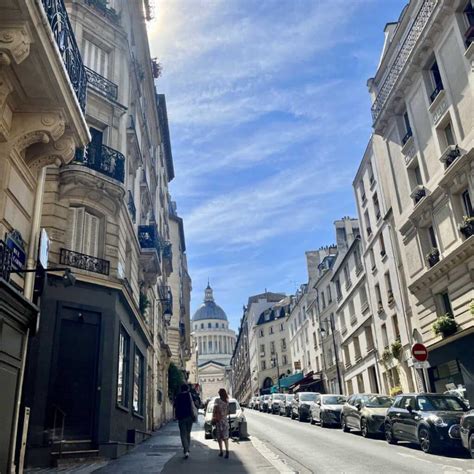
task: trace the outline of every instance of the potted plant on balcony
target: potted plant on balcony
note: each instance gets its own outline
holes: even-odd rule
[[[393,358],[392,351],[390,347],[388,345],[384,350],[381,356],[381,361],[385,368],[389,368],[388,367]]]
[[[439,250],[438,248],[433,247],[430,251],[426,256],[427,259],[429,264],[431,267],[438,263],[440,259],[440,255]]]
[[[467,238],[468,238],[473,235],[474,235],[474,217],[468,216],[463,216],[463,222],[459,227],[460,232]]]
[[[458,329],[458,325],[455,320],[453,315],[450,313],[446,313],[445,315],[439,316],[433,325],[432,328],[435,335],[440,335],[444,338],[449,336],[455,333]]]
[[[398,360],[401,360],[403,347],[399,339],[396,339],[391,345],[391,353],[394,358]]]
[[[139,305],[140,313],[141,313],[143,317],[145,317],[147,312],[150,305],[150,302],[146,294],[141,291],[140,290],[139,301]]]

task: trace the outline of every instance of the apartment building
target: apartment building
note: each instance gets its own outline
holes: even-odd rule
[[[259,368],[257,378],[260,393],[270,393],[272,386],[278,387],[281,379],[285,376],[291,374],[291,355],[288,340],[287,315],[292,302],[290,297],[286,297],[261,313],[255,326],[257,337],[259,361]]]
[[[236,341],[230,364],[232,373],[232,395],[242,403],[247,404],[252,396],[249,351],[248,317],[247,308],[244,306]]]
[[[430,366],[425,383],[430,390],[443,391],[457,386],[467,398],[474,398],[474,323],[472,305],[474,297],[474,279],[472,269],[474,264],[473,209],[474,183],[472,172],[474,153],[474,79],[473,6],[471,1],[451,0],[412,0],[402,12],[397,22],[388,24],[385,30],[385,42],[376,75],[367,82],[371,96],[374,133],[372,141],[375,161],[383,191],[389,197],[401,260],[411,311],[409,324],[414,342],[422,342],[428,347]]]
[[[83,58],[87,89],[83,94],[85,137],[91,136],[90,143],[76,143],[69,160],[58,167],[48,167],[45,172],[40,221],[49,241],[48,268],[68,268],[75,278],[64,278],[63,271],[37,275],[36,286],[42,316],[37,334],[31,338],[25,380],[24,407],[30,409],[27,449],[27,465],[46,466],[57,460],[60,445],[71,458],[85,451],[103,457],[117,457],[172,417],[172,404],[168,397],[168,369],[172,354],[168,342],[168,327],[175,310],[170,285],[174,255],[178,277],[186,281],[183,238],[174,251],[171,240],[168,184],[174,177],[174,173],[164,97],[155,92],[156,65],[150,58],[146,28],[147,2],[114,1],[114,5],[92,0],[66,1],[69,18],[67,31]],[[47,15],[66,17],[64,3],[44,1]],[[183,303],[184,290],[174,301]]]

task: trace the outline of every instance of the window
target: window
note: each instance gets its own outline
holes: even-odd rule
[[[466,47],[469,47],[474,40],[474,4],[472,0],[468,0],[466,6],[464,10],[465,19],[467,29],[464,34],[464,37],[466,41]]]
[[[261,362],[261,368],[262,370],[266,370],[266,361],[264,360],[262,361]]]
[[[386,325],[384,322],[381,326],[382,337],[382,341],[385,349],[386,348],[389,346],[388,337]]]
[[[441,306],[444,313],[444,314],[449,313],[449,314],[453,314],[450,300],[449,295],[447,292],[441,294]]]
[[[212,323],[208,323],[208,328],[212,328]]]
[[[264,336],[264,332],[263,329],[260,329],[259,333],[259,337],[263,337]]]
[[[378,309],[380,311],[384,310],[383,309],[383,304],[381,294],[380,286],[377,282],[374,287],[375,289],[375,293],[377,301]]]
[[[374,180],[374,175],[372,163],[370,161],[368,164],[369,180],[370,184],[373,184],[375,179]]]
[[[204,323],[201,323],[201,329],[204,329]]]
[[[118,368],[117,395],[117,403],[125,407],[128,407],[129,401],[128,402],[129,390],[129,369],[130,337],[123,328],[120,328],[119,339]]]
[[[285,351],[287,347],[286,344],[286,339],[284,338],[282,339],[281,340],[281,347],[282,351]]]
[[[67,239],[71,250],[88,255],[98,257],[99,255],[100,227],[100,218],[87,211],[84,207],[71,207],[68,211],[68,230],[69,234]]]
[[[272,355],[275,354],[275,343],[276,342],[272,341],[270,343],[270,352]]]
[[[269,334],[273,334],[274,333],[274,329],[272,325],[270,328]]]
[[[280,325],[280,332],[283,332],[284,330],[284,325],[282,322]]]
[[[344,310],[341,310],[340,313],[340,323],[341,331],[344,332],[347,330],[346,326],[346,322]]]
[[[379,239],[380,249],[380,254],[382,258],[385,257],[386,253],[386,250],[383,235],[381,232]]]
[[[430,97],[431,102],[433,102],[441,91],[444,89],[438,65],[435,59],[429,71],[430,73],[430,77],[433,89]]]
[[[363,312],[365,311],[363,310],[368,309],[368,303],[367,292],[365,285],[362,285],[360,289],[360,298],[362,310]],[[367,308],[364,309],[364,307],[367,307]]]
[[[456,142],[454,133],[452,128],[452,124],[449,122],[445,127],[443,131],[446,144],[446,146],[452,146],[456,145]]]
[[[261,357],[265,356],[265,346],[266,345],[262,344],[260,346],[260,355]]]
[[[305,343],[308,344],[309,342],[308,329],[306,326],[305,331]]]
[[[330,285],[328,285],[326,291],[327,291],[327,295],[328,303],[329,305],[332,301],[332,298],[331,289]]]
[[[377,221],[380,219],[381,215],[380,207],[377,194],[376,192],[373,197],[373,204],[375,212],[376,220]]]
[[[463,208],[466,216],[469,217],[474,217],[474,212],[470,195],[468,190],[467,190],[462,193],[461,197],[462,197]]]
[[[364,182],[362,181],[361,180],[359,190],[362,203],[365,203],[366,199],[366,195],[365,191]]]
[[[349,306],[350,320],[351,324],[353,324],[357,321],[357,317],[356,317],[354,300],[352,298],[349,302]]]
[[[384,276],[385,280],[385,284],[389,303],[391,303],[393,300],[393,293],[390,275],[389,271],[387,271]]]
[[[344,346],[343,350],[344,352],[345,366],[348,367],[351,365],[350,353],[349,350],[348,346]]]
[[[371,326],[367,326],[365,329],[365,333],[367,350],[368,352],[372,350],[374,347],[374,342],[372,328]]]
[[[324,292],[321,292],[321,296],[322,306],[323,310],[326,306],[325,296]]]
[[[421,174],[420,168],[418,165],[413,168],[413,175],[416,185],[422,186],[423,184],[423,180]]]
[[[109,56],[108,52],[103,49],[92,42],[84,38],[83,42],[82,57],[85,65],[96,72],[104,77],[108,77]]]
[[[376,266],[374,252],[373,248],[370,248],[369,253],[369,255],[371,266],[372,271],[376,269]]]
[[[144,411],[143,403],[144,401],[144,359],[141,353],[137,350],[135,351],[134,368],[134,375],[133,398],[133,409],[137,414],[143,415]]]
[[[362,266],[360,252],[358,244],[354,249],[354,259],[356,270],[359,270]]]
[[[339,278],[335,280],[336,292],[337,298],[338,300],[342,298],[342,294],[341,289],[340,282]]]
[[[347,391],[349,395],[352,395],[353,393],[353,384],[352,380],[348,380],[350,381],[347,381]]]
[[[361,393],[365,392],[365,388],[363,376],[362,374],[358,374],[357,377],[357,378],[358,391]]]
[[[288,359],[286,354],[285,353],[282,357],[282,365],[287,365],[288,363]]]
[[[429,241],[432,247],[433,248],[437,249],[438,247],[436,236],[433,226],[429,226],[428,231],[428,233]]]
[[[361,352],[359,339],[356,335],[353,339],[355,356],[355,360],[357,361],[361,359]]]
[[[395,339],[400,340],[400,333],[398,321],[398,318],[396,314],[394,314],[391,319],[392,319],[392,325],[395,338]]]
[[[312,333],[313,339],[313,345],[316,349],[317,345],[317,341],[316,332],[314,332]]]
[[[370,224],[370,220],[369,216],[368,211],[365,211],[364,216],[365,221],[366,225],[366,228],[367,236],[370,236],[372,233],[371,225]]]
[[[405,111],[403,115],[403,121],[405,130],[405,134],[402,140],[402,145],[405,145],[406,143],[412,135],[412,131],[407,111]]]
[[[343,269],[344,273],[344,277],[346,282],[346,288],[348,288],[351,286],[351,282],[349,269],[347,264],[346,264]]]
[[[219,323],[215,323],[215,327],[218,328],[219,328]]]

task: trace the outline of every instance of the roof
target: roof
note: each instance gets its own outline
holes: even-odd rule
[[[209,360],[197,366],[200,368],[202,368],[208,365],[214,365],[224,367],[226,367],[226,365],[220,362],[213,360]]]
[[[205,290],[205,297],[204,302],[193,315],[192,322],[212,319],[213,320],[218,320],[227,321],[227,316],[223,309],[215,303],[213,296],[213,291],[208,282],[208,286]]]
[[[257,326],[263,324],[274,321],[278,319],[285,318],[287,314],[289,307],[291,303],[291,297],[286,297],[282,300],[281,300],[273,306],[267,309],[261,313],[258,319],[256,324]]]

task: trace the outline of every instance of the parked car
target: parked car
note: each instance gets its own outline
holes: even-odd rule
[[[269,394],[263,396],[263,399],[261,403],[261,411],[266,413],[270,411],[270,407],[271,395]]]
[[[290,417],[291,415],[292,400],[294,399],[294,395],[292,394],[284,394],[284,399],[280,404],[280,415]]]
[[[230,435],[233,437],[237,437],[240,439],[244,439],[248,437],[247,426],[247,422],[245,417],[243,408],[241,408],[237,400],[230,397],[229,402]],[[209,402],[206,411],[204,422],[205,439],[211,439],[213,436],[213,431],[215,428],[212,424],[212,416],[215,402],[218,397],[214,397]]]
[[[278,393],[276,393],[271,395],[270,405],[269,403],[270,412],[273,414],[279,413],[280,411],[280,405],[284,400],[286,395]]]
[[[336,394],[325,394],[319,396],[311,408],[310,419],[310,423],[319,422],[321,427],[332,425],[340,425],[342,407],[348,398],[344,396]]]
[[[253,409],[254,408],[255,398],[256,397],[252,396],[248,404],[248,408],[251,409]]]
[[[258,411],[261,411],[261,402],[263,398],[263,396],[256,396],[255,402],[254,405],[254,409]]]
[[[465,448],[469,451],[472,458],[474,459],[474,409],[469,412],[465,413],[461,419],[460,426],[461,424],[460,432],[462,443]]]
[[[348,398],[347,402],[343,406],[341,414],[341,428],[346,432],[352,429],[361,432],[362,436],[367,437],[376,434],[383,434],[384,428],[385,416],[388,408],[392,406],[393,400],[390,396],[375,394],[354,394]]]
[[[422,450],[427,453],[432,453],[442,447],[461,447],[461,433],[460,424],[463,414],[469,410],[458,396],[440,394],[414,393],[397,396],[393,405],[387,412],[385,423],[385,437],[390,444],[394,444],[399,440],[409,441],[419,444]]]
[[[291,417],[292,419],[296,418],[300,421],[305,421],[309,419],[311,408],[317,397],[320,393],[310,392],[299,392],[301,393],[296,393],[292,402]]]

